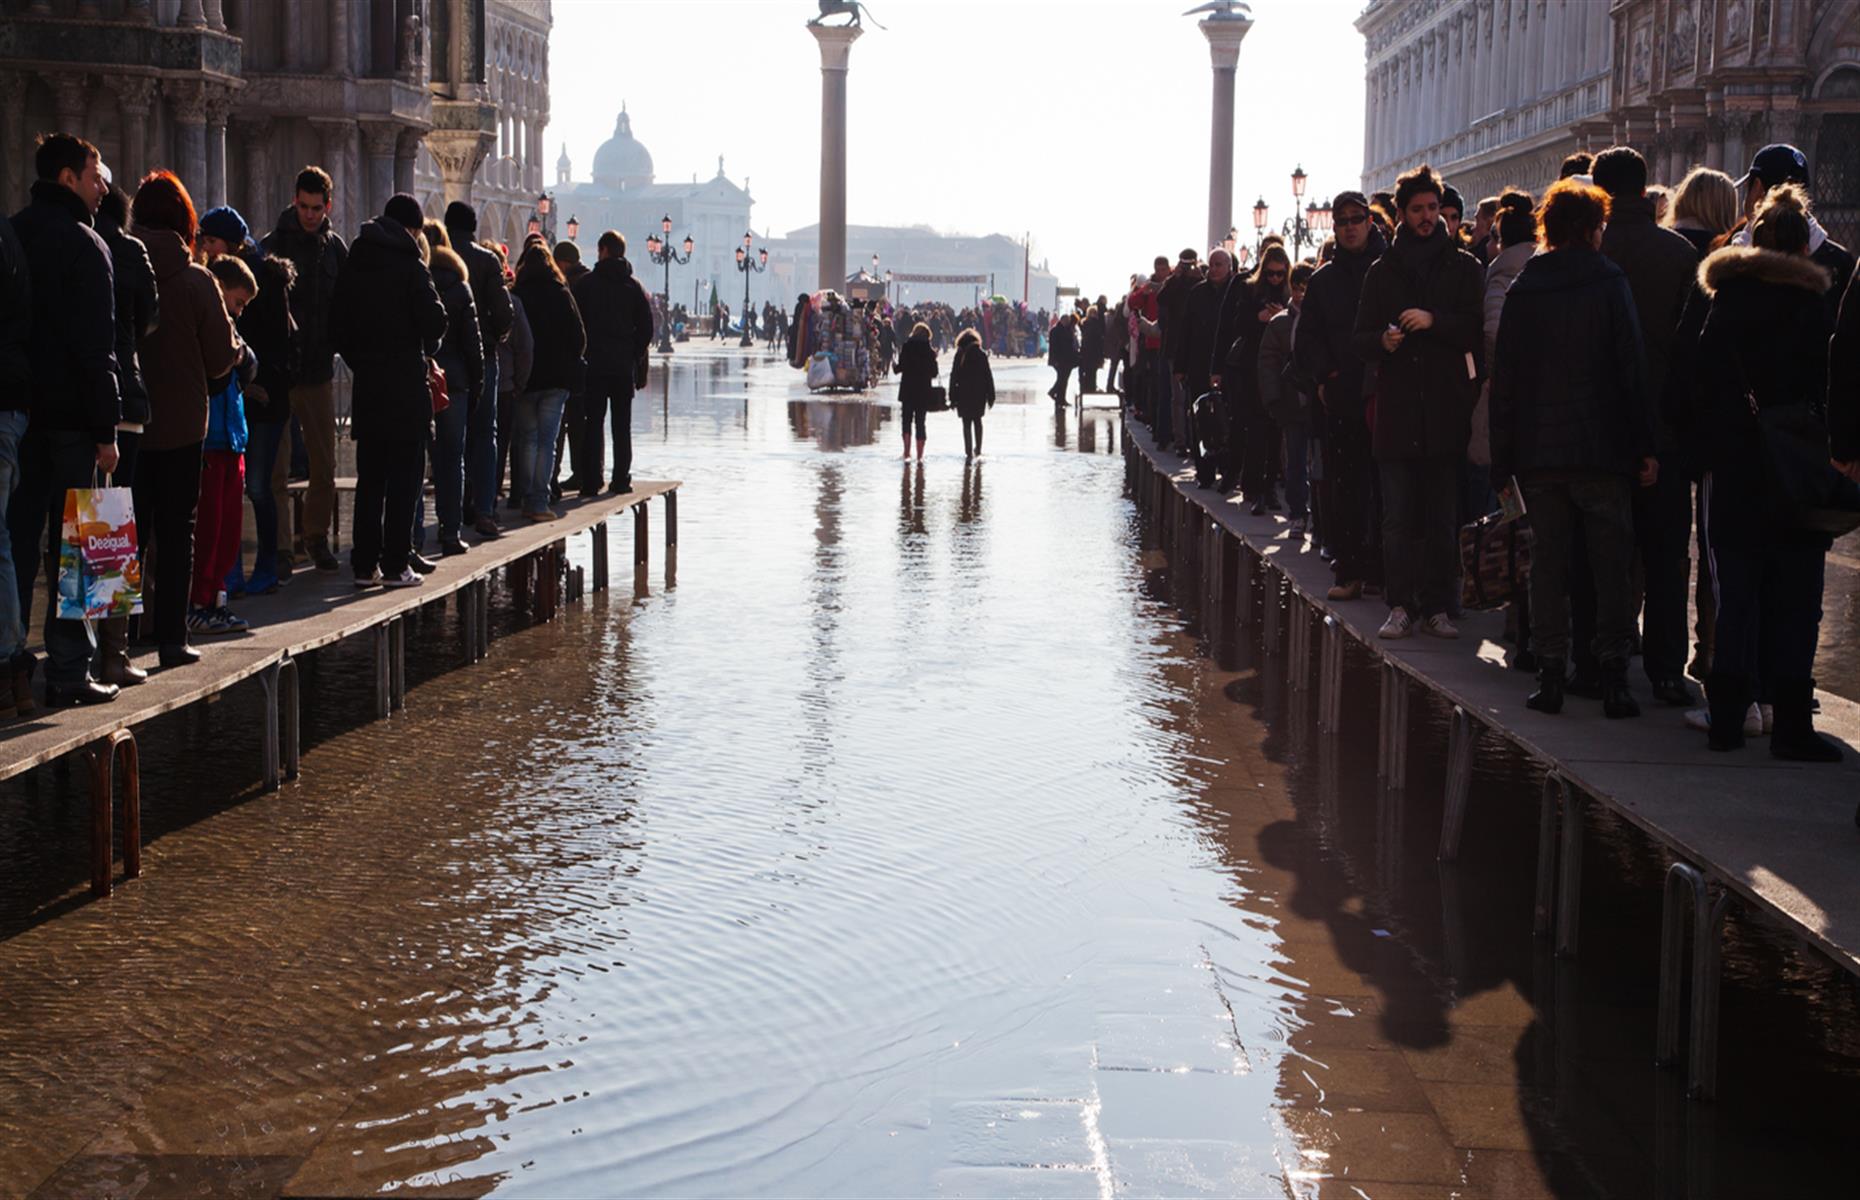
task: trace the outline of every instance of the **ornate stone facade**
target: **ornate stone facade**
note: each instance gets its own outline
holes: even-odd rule
[[[1658,181],[1675,182],[1696,162],[1741,174],[1755,148],[1773,141],[1791,141],[1809,154],[1817,203],[1825,222],[1848,242],[1860,235],[1860,0],[1462,0],[1372,0],[1356,24],[1367,40],[1365,186],[1384,187],[1405,167],[1430,160],[1473,201],[1512,182],[1537,190],[1549,182],[1566,153],[1622,142],[1641,149]]]
[[[497,216],[540,180],[542,126],[547,120],[546,53],[551,0],[0,0],[0,203],[9,211],[23,203],[30,183],[32,139],[42,130],[69,128],[98,143],[118,180],[129,186],[150,168],[170,167],[183,177],[200,208],[232,202],[260,235],[273,226],[289,201],[294,174],[306,163],[322,164],[337,182],[335,222],[350,234],[397,190],[416,192],[428,203],[470,195],[487,216]],[[485,161],[507,121],[528,122],[522,152]]]

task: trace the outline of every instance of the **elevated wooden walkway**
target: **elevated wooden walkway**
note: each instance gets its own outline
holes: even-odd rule
[[[1274,667],[1282,663],[1295,693],[1317,686],[1318,727],[1327,736],[1339,736],[1346,641],[1374,660],[1380,676],[1377,741],[1380,773],[1391,790],[1404,789],[1410,750],[1444,753],[1448,768],[1439,857],[1457,857],[1474,755],[1481,739],[1500,739],[1543,765],[1536,903],[1538,934],[1554,937],[1558,954],[1575,955],[1579,944],[1582,823],[1585,804],[1601,804],[1644,832],[1677,859],[1667,876],[1658,1057],[1676,1061],[1687,925],[1692,926],[1690,1093],[1708,1099],[1715,1089],[1718,977],[1723,920],[1733,904],[1791,931],[1846,970],[1860,976],[1860,888],[1855,881],[1860,835],[1853,825],[1860,794],[1860,705],[1821,691],[1817,728],[1848,747],[1841,765],[1803,765],[1772,759],[1762,738],[1735,754],[1712,753],[1703,735],[1684,726],[1680,711],[1652,701],[1643,679],[1630,679],[1645,714],[1637,720],[1607,721],[1598,705],[1573,699],[1558,716],[1535,713],[1523,704],[1532,682],[1504,665],[1502,613],[1466,613],[1457,642],[1418,636],[1390,643],[1375,636],[1388,610],[1381,600],[1331,602],[1329,565],[1280,518],[1253,515],[1233,499],[1197,486],[1187,461],[1156,448],[1147,428],[1129,420],[1125,425],[1128,481],[1140,507],[1157,522],[1173,568],[1186,567],[1197,581],[1211,629],[1258,628]],[[1446,746],[1418,746],[1408,724],[1409,693],[1418,685],[1454,708]]]
[[[453,600],[460,614],[465,662],[480,661],[488,650],[490,579],[504,570],[538,620],[551,619],[562,601],[609,586],[609,523],[631,510],[634,520],[635,587],[644,590],[648,561],[649,501],[663,500],[666,584],[676,581],[677,482],[639,482],[624,495],[563,502],[557,521],[512,526],[500,540],[476,543],[466,555],[444,558],[420,588],[357,590],[347,569],[330,573],[302,570],[273,595],[246,597],[237,608],[252,626],[245,634],[200,639],[201,662],[184,668],[159,669],[152,646],[135,654],[136,664],[150,670],[147,683],[124,690],[112,704],[50,711],[0,727],[0,780],[77,753],[84,755],[92,776],[92,894],[111,894],[114,776],[124,776],[124,876],[134,878],[140,872],[140,782],[133,728],[155,717],[191,705],[256,676],[264,689],[264,785],[269,790],[297,775],[299,751],[296,657],[347,638],[366,635],[375,639],[375,716],[384,717],[404,702],[405,616],[426,606]],[[594,536],[590,580],[567,568],[566,538],[586,531]]]

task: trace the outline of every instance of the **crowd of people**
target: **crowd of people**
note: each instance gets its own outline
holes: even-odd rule
[[[1511,188],[1467,211],[1462,196],[1425,164],[1403,174],[1387,192],[1344,192],[1332,201],[1333,236],[1306,262],[1269,235],[1245,272],[1228,246],[1158,258],[1117,303],[1080,304],[1053,331],[1054,399],[1062,402],[1069,373],[1125,363],[1123,398],[1160,445],[1192,460],[1201,485],[1239,496],[1254,514],[1284,513],[1294,535],[1311,537],[1334,571],[1331,600],[1380,599],[1388,608],[1378,636],[1456,638],[1463,596],[1462,527],[1501,510],[1530,531],[1528,582],[1507,608],[1513,667],[1536,673],[1530,708],[1556,714],[1571,696],[1597,700],[1611,719],[1641,714],[1627,677],[1637,654],[1653,694],[1724,751],[1765,733],[1779,759],[1838,762],[1840,749],[1815,732],[1813,670],[1831,537],[1860,519],[1860,298],[1849,295],[1855,260],[1815,219],[1807,158],[1792,145],[1762,148],[1741,180],[1700,166],[1671,188],[1651,186],[1644,157],[1625,145],[1571,157],[1541,197]],[[1688,598],[1695,594],[1698,620],[1689,640]],[[1687,675],[1703,682],[1706,704],[1698,703]]]
[[[654,334],[654,308],[628,262],[623,235],[603,232],[591,267],[573,241],[551,245],[534,233],[518,251],[478,238],[475,210],[456,201],[432,221],[412,195],[395,194],[350,244],[331,225],[339,201],[329,174],[309,165],[295,177],[292,204],[256,242],[243,215],[224,205],[199,214],[184,182],[170,171],[153,171],[129,193],[115,183],[95,146],[71,132],[40,136],[29,204],[0,228],[0,648],[11,686],[0,686],[0,717],[35,711],[27,633],[36,594],[44,598],[44,701],[52,706],[106,702],[147,678],[128,653],[132,637],[155,644],[162,669],[199,661],[192,639],[246,629],[230,602],[286,585],[297,570],[340,571],[331,543],[337,460],[337,357],[353,377],[347,434],[355,444],[356,489],[348,561],[356,588],[415,588],[438,564],[426,555],[425,482],[432,480],[439,557],[503,536],[499,502],[530,522],[551,521],[566,490],[588,497],[631,489],[631,399],[643,383]],[[67,490],[127,486],[133,495],[145,600],[136,630],[124,616],[91,623],[58,616],[55,588]],[[308,480],[296,546],[287,494],[293,442],[306,450]],[[257,551],[248,573],[241,557],[242,500],[251,501]]]

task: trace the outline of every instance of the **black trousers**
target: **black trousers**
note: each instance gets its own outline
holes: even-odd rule
[[[910,402],[901,402],[901,421],[904,439],[908,442],[914,425],[916,438],[920,441],[926,440],[926,420],[927,408],[921,404]]]
[[[1690,483],[1682,471],[1663,473],[1653,488],[1635,488],[1633,499],[1634,533],[1645,578],[1641,641],[1644,671],[1650,680],[1682,679],[1686,669],[1688,645],[1688,593],[1690,582],[1690,551],[1692,508]]]
[[[1240,410],[1244,425],[1243,444],[1242,489],[1249,500],[1258,501],[1271,499],[1280,476],[1281,434],[1278,424],[1267,414],[1256,392],[1243,395]]]
[[[635,391],[631,377],[590,374],[586,384],[582,401],[582,450],[577,462],[576,473],[584,490],[598,487],[602,479],[604,458],[603,425],[610,416],[614,457],[611,478],[615,482],[630,483],[632,455],[631,434],[631,412]]]
[[[1383,566],[1388,607],[1404,607],[1416,620],[1447,612],[1453,605],[1458,570],[1457,477],[1454,460],[1421,458],[1378,462],[1382,501]]]
[[[70,489],[95,487],[95,445],[84,432],[29,428],[20,443],[20,482],[10,503],[7,518],[15,565],[22,620],[29,629],[35,582],[44,556],[48,608],[44,626],[48,679],[63,684],[78,684],[88,676],[95,645],[83,621],[55,619],[58,546],[61,542],[65,492]],[[184,603],[188,583],[184,577],[181,594]],[[49,555],[42,553],[49,543]]]
[[[1572,636],[1586,637],[1587,660],[1614,670],[1625,670],[1632,633],[1630,574],[1632,559],[1631,481],[1619,476],[1593,476],[1554,481],[1527,480],[1522,483],[1535,539],[1529,592],[1531,646],[1541,663],[1555,664],[1570,658]],[[1578,554],[1587,565],[1590,593],[1584,597],[1569,585],[1570,575]],[[1580,621],[1572,620],[1572,608],[1580,612],[1585,605],[1589,610]]]
[[[1376,465],[1372,456],[1368,431],[1359,420],[1348,425],[1334,423],[1327,431],[1321,445],[1328,498],[1325,517],[1326,543],[1332,551],[1334,574],[1339,583],[1381,583],[1382,569],[1376,499]]]
[[[981,453],[983,436],[983,418],[979,416],[961,416],[961,422],[963,431],[965,455],[970,456]]]
[[[152,613],[153,633],[160,646],[186,645],[186,616],[193,575],[195,527],[203,459],[201,442],[186,446],[167,450],[140,449],[133,488],[138,519],[139,546],[146,564],[152,558],[152,566],[145,571],[145,611]]]
[[[425,448],[422,439],[392,440],[365,438],[356,441],[357,482],[351,540],[351,567],[357,579],[365,579],[377,568],[388,578],[399,576],[409,563],[413,519],[424,482]]]
[[[553,482],[558,488],[571,485],[579,487],[584,485],[583,468],[584,440],[580,435],[584,422],[584,396],[582,390],[578,388],[571,391],[565,405],[563,417],[557,431],[555,452],[556,478]],[[570,465],[570,479],[566,485],[561,479],[561,468],[565,461]]]

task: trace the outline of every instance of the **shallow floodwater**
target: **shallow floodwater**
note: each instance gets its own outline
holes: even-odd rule
[[[1851,1186],[1845,1124],[1860,1097],[1860,1025],[1850,984],[1756,925],[1731,926],[1720,1104],[1690,1107],[1651,1059],[1660,857],[1602,819],[1587,856],[1583,958],[1559,963],[1530,938],[1536,779],[1522,762],[1482,760],[1460,866],[1437,866],[1440,716],[1416,702],[1414,776],[1405,800],[1382,792],[1361,734],[1326,743],[1253,644],[1207,644],[1181,567],[1174,571],[1127,501],[1115,410],[1053,413],[1042,368],[1007,364],[982,461],[965,465],[954,415],[933,415],[928,462],[903,464],[890,400],[808,397],[796,373],[762,356],[691,348],[635,407],[636,476],[683,479],[677,587],[664,589],[656,508],[648,595],[618,587],[533,628],[497,590],[489,660],[466,669],[450,613],[428,613],[410,631],[407,711],[373,723],[369,648],[336,646],[306,666],[303,779],[259,796],[255,690],[161,720],[143,731],[145,874],[100,905],[83,899],[83,782],[47,771],[0,786],[0,1195],[681,1195],[1733,1196],[1776,1189],[1827,1195]],[[1346,728],[1372,730],[1373,676],[1353,673]]]

